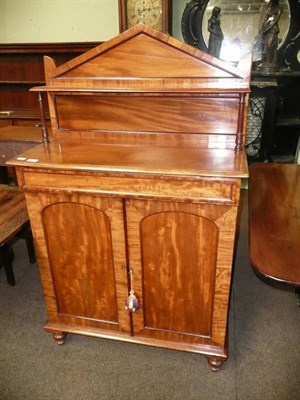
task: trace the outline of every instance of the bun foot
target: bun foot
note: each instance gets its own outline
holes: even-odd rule
[[[226,360],[214,357],[206,357],[209,365],[212,371],[215,372],[219,371],[223,364],[223,362]]]
[[[65,343],[66,337],[66,333],[62,332],[55,332],[57,333],[53,333],[53,337],[55,341],[58,345],[63,345]]]

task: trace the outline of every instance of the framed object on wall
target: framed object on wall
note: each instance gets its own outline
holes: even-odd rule
[[[165,33],[171,33],[171,0],[119,0],[119,19],[120,33],[139,23],[143,23],[154,28],[159,30]]]
[[[192,0],[187,3],[182,16],[182,34],[185,42],[208,52],[209,32],[208,25],[213,9],[218,6],[221,8],[220,21],[224,38],[222,44],[220,59],[230,62],[238,62],[245,53],[253,52],[254,67],[261,62],[261,32],[262,24],[268,3],[264,0],[255,0],[250,3],[248,0],[240,0],[236,2],[225,0],[221,2],[218,0]],[[300,40],[300,2],[291,0],[279,0],[279,5],[282,11],[279,23],[278,46],[278,65],[281,70],[288,67],[294,70],[300,70],[300,57],[297,44]]]

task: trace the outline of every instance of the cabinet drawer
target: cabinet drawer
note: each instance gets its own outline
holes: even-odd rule
[[[211,177],[173,177],[141,176],[94,173],[80,173],[76,172],[76,175],[71,172],[46,172],[43,170],[23,169],[23,180],[24,190],[29,190],[69,192],[86,192],[92,194],[108,194],[116,196],[128,197],[151,198],[170,199],[174,200],[200,202],[202,201],[215,203],[236,204],[239,198],[240,178],[228,178],[224,179]]]

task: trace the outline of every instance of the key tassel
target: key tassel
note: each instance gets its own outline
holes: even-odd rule
[[[133,289],[133,279],[132,274],[133,276],[133,270],[131,269],[129,270],[130,278],[130,283],[131,291],[130,289],[129,295],[125,301],[125,309],[129,312],[134,312],[138,310],[139,308],[139,302],[137,298]]]
[[[125,302],[125,309],[130,312],[134,312],[138,310],[139,308],[139,302],[133,290],[131,290],[130,293]]]

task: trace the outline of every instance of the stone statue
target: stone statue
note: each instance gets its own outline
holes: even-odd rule
[[[262,25],[261,33],[262,37],[262,61],[258,68],[259,69],[266,72],[270,72],[274,71],[278,68],[277,63],[278,34],[280,33],[279,26],[279,20],[281,16],[282,10],[279,4],[279,0],[270,0],[267,8],[265,14]]]
[[[209,36],[208,49],[208,53],[216,57],[219,57],[224,36],[221,29],[221,18],[220,14],[221,12],[221,8],[216,6],[215,6],[212,11],[212,16],[209,18],[208,23],[208,30],[210,34]]]

